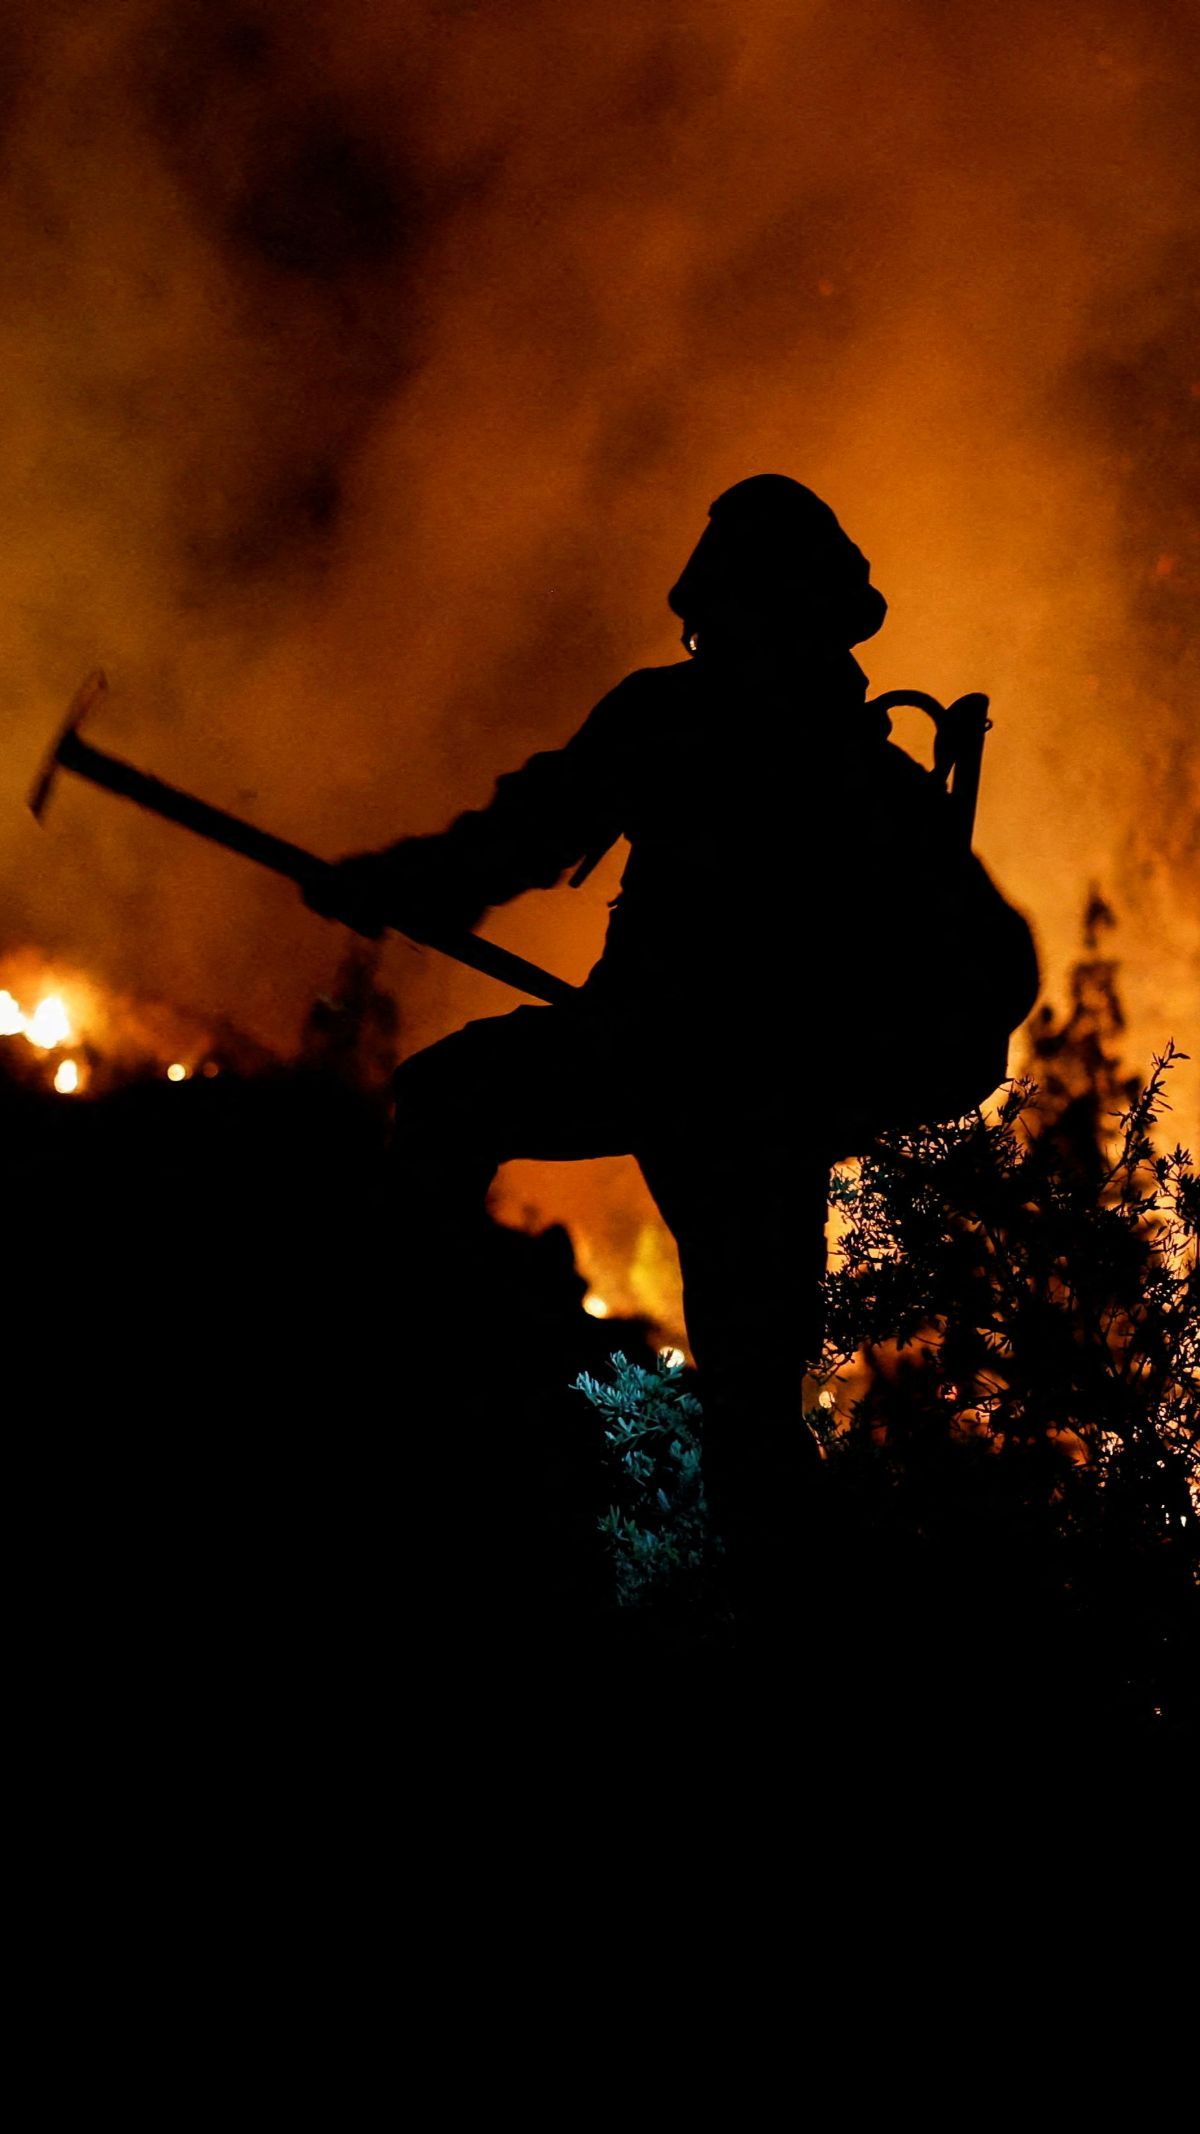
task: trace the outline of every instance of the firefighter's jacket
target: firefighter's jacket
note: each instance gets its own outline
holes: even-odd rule
[[[896,1079],[900,1058],[921,1056],[914,1073],[943,1110],[981,1078],[993,1087],[996,1047],[1032,1008],[1038,972],[1028,928],[998,894],[977,857],[961,848],[945,793],[931,775],[889,740],[890,722],[865,702],[866,677],[848,654],[836,666],[801,675],[787,692],[768,693],[702,658],[632,673],[600,701],[571,741],[501,778],[488,807],[462,815],[442,834],[395,847],[405,883],[440,924],[473,925],[487,908],[586,867],[622,837],[630,848],[601,957],[585,987],[588,998],[667,1038],[733,1048],[787,1045],[790,1058],[820,1063],[867,1090]],[[983,1050],[979,1066],[968,1070],[963,1054]]]

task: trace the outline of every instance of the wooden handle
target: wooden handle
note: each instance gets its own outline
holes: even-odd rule
[[[72,730],[62,736],[56,763],[89,781],[216,844],[253,861],[307,889],[317,885],[333,871],[329,863],[290,841],[284,840],[93,747]],[[442,935],[409,937],[534,998],[558,1005],[576,998],[576,987],[505,949],[465,931]],[[401,918],[388,918],[393,931],[405,932]]]

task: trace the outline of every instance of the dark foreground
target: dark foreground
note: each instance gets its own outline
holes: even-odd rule
[[[571,1385],[579,1370],[599,1371],[614,1346],[636,1353],[644,1330],[588,1319],[565,1235],[487,1231],[485,1281],[413,1324],[380,1173],[380,1107],[325,1076],[296,1073],[133,1084],[93,1103],[56,1100],[27,1085],[1,1087],[8,1211],[9,1521],[17,1572],[17,1635],[35,1709],[89,1764],[215,1767],[279,1752],[330,1772],[415,1766],[454,1737],[500,1757],[568,1726],[681,1728],[698,1741],[745,1743],[757,1732],[831,1754],[910,1758],[997,1744],[1031,1758],[1157,1748],[1190,1734],[1191,1623],[1122,1572],[1072,1581],[1047,1534],[1032,1534],[971,1472],[932,1503],[827,1465],[816,1502],[796,1509],[794,1553],[758,1578],[751,1607],[722,1571],[661,1590],[640,1608],[615,1607],[611,1561],[596,1525],[614,1491],[599,1418]]]

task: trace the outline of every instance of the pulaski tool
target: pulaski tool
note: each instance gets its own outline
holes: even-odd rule
[[[317,888],[333,868],[314,854],[168,784],[83,740],[79,730],[86,716],[103,700],[108,683],[99,669],[80,685],[31,790],[28,803],[36,819],[41,819],[57,772],[64,769],[192,832],[252,860],[308,890]],[[969,850],[973,831],[985,734],[989,726],[987,696],[968,694],[946,708],[926,692],[895,690],[871,701],[882,712],[907,704],[925,711],[936,724],[933,778],[947,788],[959,838]],[[574,998],[579,989],[529,961],[466,930],[407,936],[528,995],[554,1005]],[[407,933],[400,916],[389,922],[396,932]],[[577,870],[576,882],[589,870]]]
[[[36,819],[41,819],[58,770],[66,770],[192,832],[252,860],[306,889],[318,887],[333,868],[314,854],[168,784],[83,740],[79,730],[86,716],[102,701],[108,687],[104,673],[96,670],[80,686],[30,792],[29,805]],[[553,1004],[573,998],[577,988],[538,966],[467,931],[409,937],[530,996]],[[397,932],[405,932],[401,919],[391,922]]]

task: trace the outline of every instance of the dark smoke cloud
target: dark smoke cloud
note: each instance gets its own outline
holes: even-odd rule
[[[195,463],[179,471],[179,533],[191,583],[234,580],[326,559],[336,543],[346,465],[419,364],[427,327],[422,312],[421,272],[451,206],[454,186],[409,148],[405,101],[393,96],[373,110],[364,94],[339,93],[321,62],[321,40],[295,36],[296,19],[271,10],[179,0],[159,10],[127,47],[132,107],[146,116],[164,168],[179,189],[191,222],[219,256],[244,343],[244,360],[215,482],[197,484]]]
[[[0,673],[3,938],[73,957],[98,977],[231,1016],[287,1046],[340,948],[276,886],[76,790],[40,840],[20,811],[32,765],[79,674],[100,659],[112,670],[111,744],[328,852],[434,826],[531,747],[564,737],[621,671],[676,649],[664,597],[717,490],[760,467],[789,470],[827,494],[888,592],[892,614],[868,661],[875,687],[990,688],[995,703],[979,826],[985,855],[1038,922],[1051,986],[1060,986],[1092,879],[1121,909],[1132,1058],[1194,1022],[1200,924],[1195,727],[1199,20],[1190,1],[868,0],[861,6],[596,4],[246,0],[26,0],[0,27],[0,247],[6,654]],[[608,876],[583,895],[535,897],[494,922],[512,944],[578,975],[598,945]],[[396,945],[388,969],[404,996],[410,1041],[502,1004],[491,990]]]

